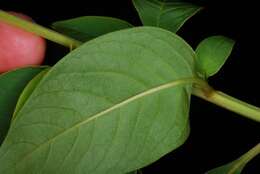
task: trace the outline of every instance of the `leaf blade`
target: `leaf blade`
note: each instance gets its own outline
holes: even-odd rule
[[[212,36],[210,37],[205,39],[200,43],[196,49],[197,58],[196,61],[196,66],[198,70],[198,72],[204,76],[206,78],[210,77],[217,73],[224,64],[231,53],[232,50],[235,43],[234,41],[230,39],[223,36]]]
[[[175,33],[179,30],[186,21],[201,10],[202,8],[194,5],[182,2],[163,2],[155,0],[133,0],[133,3],[136,9],[143,24],[143,25],[148,26],[155,26],[160,27],[166,29]]]
[[[15,108],[16,103],[20,94],[26,85],[33,77],[44,69],[43,67],[29,67],[27,68],[23,68],[19,69],[0,75],[0,105],[0,144],[1,144],[6,134],[9,127],[14,108]]]
[[[258,144],[247,152],[237,159],[229,163],[211,170],[206,173],[208,174],[240,174],[248,162],[256,156],[260,154],[260,143]]]
[[[116,173],[126,173],[142,167],[180,146],[186,139],[189,133],[188,113],[189,107],[190,90],[191,84],[184,87],[169,88],[173,81],[183,78],[194,77],[194,52],[182,39],[168,31],[152,27],[141,27],[115,32],[95,39],[85,44],[72,52],[53,67],[40,83],[19,113],[3,146],[0,150],[0,171],[8,174],[13,172],[26,173],[30,172],[53,173]]]
[[[98,16],[82,16],[84,17],[79,17],[62,21],[59,21],[52,24],[52,27],[56,30],[62,33],[67,35],[84,42],[97,37],[105,34],[111,32],[119,30],[133,27],[134,26],[127,22],[120,19],[110,17]]]
[[[19,97],[15,108],[14,111],[12,119],[13,120],[15,119],[17,114],[23,106],[28,98],[44,76],[49,70],[49,68],[47,68],[43,70],[34,77],[33,78],[33,79],[29,81],[29,82],[25,87],[21,94],[20,93],[20,97]]]

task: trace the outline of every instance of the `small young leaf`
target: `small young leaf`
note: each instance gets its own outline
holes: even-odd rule
[[[235,42],[232,40],[228,38],[221,36],[213,36],[203,40],[198,46],[196,50],[197,57],[196,60],[196,67],[198,72],[205,78],[212,76],[217,73],[224,64],[227,59],[231,53],[232,50]]]
[[[1,144],[6,135],[7,131],[8,131],[13,112],[19,96],[22,91],[29,81],[36,75],[41,72],[44,68],[45,67],[30,67],[26,68],[23,68],[8,72],[1,75],[0,76],[0,144]]]
[[[143,24],[143,25],[150,26],[155,26],[163,28],[173,32],[176,33],[187,20],[201,10],[201,7],[187,3],[181,2],[163,2],[156,0],[133,0],[133,3],[140,17]]]
[[[187,138],[189,134],[189,122],[188,118],[191,89],[191,84],[179,86],[174,85],[176,80],[195,77],[194,66],[195,52],[180,38],[171,32],[155,27],[138,27],[114,32],[97,38],[87,42],[67,55],[49,71],[36,87],[13,121],[11,128],[0,150],[0,173],[9,174],[17,173],[22,174],[34,173],[49,174],[61,173],[66,174],[81,174],[85,173],[98,174],[102,173],[113,174],[119,174],[131,172],[147,165],[180,146]]]
[[[62,33],[79,40],[84,42],[104,34],[115,31],[119,30],[133,27],[133,25],[132,25],[127,22],[120,19],[110,17],[96,16],[86,16],[82,17],[79,17],[62,21],[59,21],[52,24],[52,27],[56,30]]]
[[[216,168],[211,170],[205,174],[240,174],[247,163],[256,156],[260,153],[260,143],[257,145],[249,151],[243,155],[238,159],[234,160],[234,161],[222,166]]]

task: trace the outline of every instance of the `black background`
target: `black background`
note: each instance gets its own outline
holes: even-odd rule
[[[213,87],[238,98],[260,107],[260,90],[259,78],[260,72],[259,61],[260,57],[259,53],[260,49],[259,44],[259,11],[257,1],[247,1],[239,2],[235,1],[203,0],[193,1],[193,3],[203,6],[205,9],[188,21],[178,33],[180,35],[195,48],[198,43],[206,37],[213,35],[223,35],[231,38],[235,40],[236,44],[232,53],[225,65],[218,74],[210,78],[209,82]],[[186,143],[178,149],[142,170],[144,174],[170,174],[174,173],[179,174],[184,174],[188,173],[199,174],[203,173],[209,169],[228,162],[238,157],[260,142],[260,128],[259,124],[206,102],[200,99],[193,97],[191,103],[190,119],[191,121],[191,133]],[[114,1],[92,1],[82,0],[64,1],[54,0],[50,1],[32,0],[0,0],[0,8],[5,10],[21,12],[33,17],[36,22],[45,26],[49,26],[54,21],[86,15],[112,16],[126,20],[135,25],[142,25],[132,5],[130,0]],[[67,53],[67,49],[48,41],[48,49],[45,63],[50,65],[54,63]],[[243,173],[246,174],[260,174],[260,158],[259,156],[248,164]],[[165,169],[171,169],[166,172]]]

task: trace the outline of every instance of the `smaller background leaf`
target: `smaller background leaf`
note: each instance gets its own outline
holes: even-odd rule
[[[128,174],[143,174],[141,169],[138,169],[138,170],[127,173]]]
[[[223,166],[215,168],[216,169],[213,169],[206,173],[207,174],[240,174],[242,171],[245,165],[245,164],[241,166],[238,167],[234,172],[230,173],[230,170],[236,165],[237,161],[238,160],[234,161]]]
[[[239,158],[225,165],[218,167],[207,172],[206,174],[240,174],[248,162],[260,153],[260,143],[258,144],[243,155]]]
[[[0,75],[0,144],[1,144],[5,137],[8,130],[13,112],[19,96],[29,81],[36,75],[44,69],[44,67],[26,67],[28,68],[23,68],[19,69],[9,72]]]
[[[39,83],[44,76],[49,70],[51,68],[45,68],[47,69],[43,70],[34,77],[26,86],[22,92],[18,100],[15,108],[14,113],[12,117],[12,121],[14,119],[21,108],[22,108],[26,101],[29,97],[35,88]]]
[[[62,33],[67,35],[84,42],[104,34],[115,31],[119,30],[133,27],[134,26],[127,22],[120,19],[110,17],[96,16],[82,16],[84,17],[80,17],[62,21],[60,21],[53,23],[52,27],[56,30]]]
[[[207,78],[217,73],[224,64],[231,53],[232,50],[235,42],[231,39],[227,38],[223,36],[211,36],[211,37],[204,39],[198,46],[196,50],[197,57],[196,62],[196,66],[197,70],[203,77]]]
[[[153,0],[133,0],[133,3],[138,13],[143,24],[143,25],[150,26],[155,26],[163,28],[173,32],[177,32],[186,21],[195,14],[202,9],[201,8],[201,7],[187,3],[181,2],[173,2]]]

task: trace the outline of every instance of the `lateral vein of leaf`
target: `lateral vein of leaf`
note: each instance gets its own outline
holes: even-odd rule
[[[139,153],[138,152],[138,157],[136,157],[137,162],[142,155],[143,154],[148,141],[147,140],[151,132],[152,127],[155,122],[156,121],[153,121],[150,125],[148,131],[147,130],[147,135],[143,141],[143,147]],[[155,120],[156,118],[159,114],[160,108],[161,106],[159,100],[160,102],[160,97],[158,97],[157,104],[156,112],[153,117],[150,118],[154,120]]]
[[[169,127],[171,127],[167,132],[164,137],[163,136],[159,142],[158,140],[158,143],[154,145],[151,149],[154,149],[152,153],[152,154],[156,152],[157,150],[156,146],[157,147],[159,147],[159,144],[163,142],[164,142],[164,140],[168,137],[172,130],[173,128],[174,130],[175,125],[173,122],[172,126]],[[185,132],[186,127],[185,125],[181,131],[180,130],[181,133],[178,137],[179,140],[183,135]],[[186,120],[185,124],[186,126],[189,121],[189,119],[186,119]],[[181,142],[179,145],[182,144]]]
[[[79,139],[80,129],[77,129],[77,132],[75,137],[73,141],[73,143],[69,151],[62,162],[60,166],[59,172],[56,173],[62,173],[62,172],[61,169],[62,171],[64,164],[65,166],[66,161],[72,152],[74,148],[77,143],[78,137]]]
[[[118,119],[117,120],[115,131],[114,129],[113,137],[106,150],[105,150],[106,152],[103,156],[102,158],[97,164],[92,171],[88,172],[91,173],[95,173],[98,168],[104,163],[102,163],[106,158],[107,156],[110,152],[110,148],[113,144],[116,136],[118,132],[118,130],[120,126],[119,121],[120,123],[121,114],[119,109]]]
[[[42,167],[40,171],[39,169],[39,173],[40,173],[44,170],[46,165],[48,162],[52,149],[52,144],[50,144],[49,147],[46,157],[43,164],[41,165]]]
[[[133,140],[133,137],[134,133],[136,130],[137,125],[139,120],[138,119],[143,108],[143,106],[141,102],[138,106],[139,106],[135,115],[136,118],[134,122],[134,125],[131,130],[133,130],[130,134],[128,141],[128,144],[131,144]],[[126,157],[129,152],[129,146],[125,146],[127,147],[125,148],[123,153],[121,155],[119,159],[114,165],[114,166],[110,168],[112,169],[119,164],[122,159],[125,159],[125,161],[128,161],[129,159],[126,160]],[[125,165],[128,166],[128,164]],[[132,160],[131,158],[130,160]]]
[[[174,7],[170,7],[166,9],[162,10],[160,15],[163,15],[174,10],[181,10],[179,9],[184,10],[184,8],[186,8],[186,6],[176,6]],[[185,9],[185,10],[186,10],[187,9]]]
[[[146,3],[151,4],[149,5],[155,8],[161,8],[157,5],[159,5],[159,1],[158,3],[157,1],[158,4],[155,3],[157,2],[150,2],[152,1],[146,0]]]
[[[184,5],[186,4],[182,4],[180,3],[181,4],[176,3],[168,4],[168,5],[172,6],[173,4],[173,7],[169,7],[168,9],[165,9],[165,5],[167,4],[165,1],[158,3],[160,4],[155,4],[149,1],[146,2],[148,3],[152,6],[154,6],[154,8],[158,8],[159,10],[158,17],[157,15],[156,22],[156,26],[160,26],[160,20],[162,15],[169,12],[173,10],[181,9],[187,6]],[[196,14],[197,11],[200,11],[198,10],[196,10],[196,11],[192,13],[192,17],[195,13]],[[185,14],[181,16],[187,15]],[[185,19],[184,23],[186,21]]]
[[[95,125],[94,123],[92,130],[91,128],[91,132],[89,140],[89,144],[87,144],[87,146],[85,148],[85,153],[84,151],[82,155],[79,159],[79,162],[78,162],[76,167],[74,168],[78,168],[78,166],[80,166],[84,158],[88,152],[92,145],[95,131]]]
[[[165,4],[164,0],[161,4],[160,9],[159,7],[159,12],[156,23],[156,26],[159,26],[160,19],[164,9]]]
[[[177,80],[176,80],[150,89],[146,91],[142,92],[127,99],[115,105],[96,114],[79,123],[74,125],[66,130],[63,131],[51,138],[47,141],[46,142],[41,144],[28,153],[17,163],[14,165],[16,166],[21,162],[23,161],[36,151],[42,147],[46,145],[47,145],[60,136],[77,128],[81,127],[81,126],[97,119],[106,114],[124,106],[125,105],[143,97],[147,96],[162,90],[168,89],[173,87],[182,85],[196,83],[198,83],[202,80],[195,78],[185,78]]]

